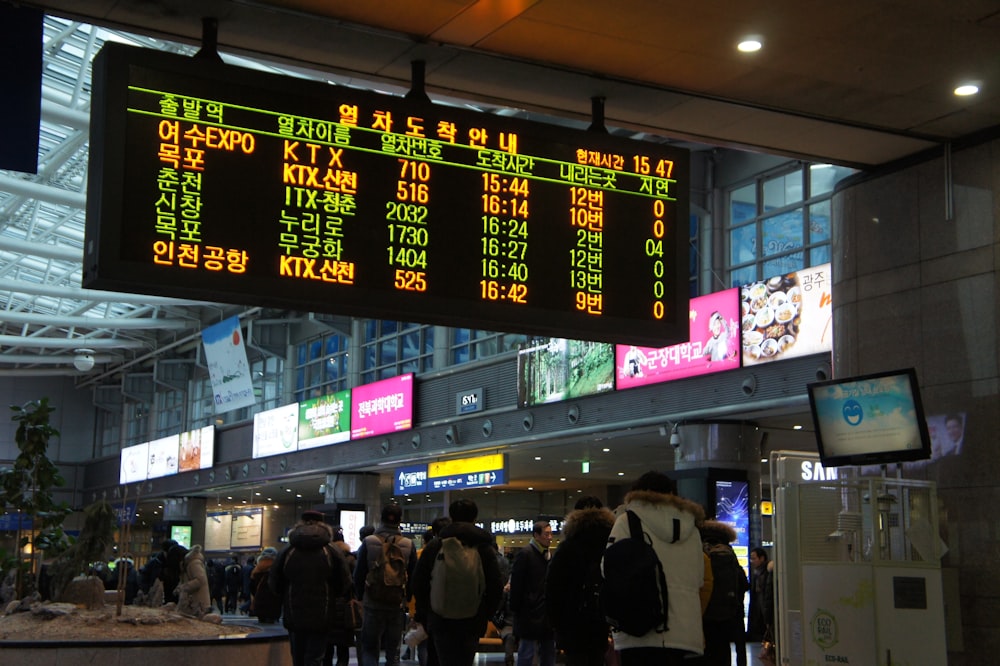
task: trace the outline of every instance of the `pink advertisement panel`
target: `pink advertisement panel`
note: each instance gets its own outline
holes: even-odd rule
[[[691,299],[689,307],[690,334],[688,342],[661,348],[640,347],[632,345],[616,345],[616,388],[623,389],[738,368],[740,364],[739,289],[735,288]]]
[[[387,379],[353,388],[351,394],[352,407],[351,430],[351,439],[361,438],[410,429],[413,422],[413,373]]]

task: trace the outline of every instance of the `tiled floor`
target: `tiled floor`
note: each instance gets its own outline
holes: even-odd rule
[[[476,666],[495,665],[504,665],[504,655],[500,653],[485,653],[477,656]],[[747,643],[748,666],[769,666],[757,657],[760,647],[759,643]],[[224,615],[225,623],[233,623],[253,625],[257,625],[256,619],[243,616]],[[265,631],[277,633],[284,633],[284,629],[279,625],[260,625]],[[400,660],[400,666],[418,666],[416,659],[407,660]],[[358,666],[356,654],[352,649],[350,666]],[[735,649],[733,649],[731,662],[732,666],[736,665]]]

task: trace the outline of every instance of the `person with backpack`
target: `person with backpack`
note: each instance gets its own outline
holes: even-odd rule
[[[381,514],[381,524],[372,535],[365,538],[357,553],[357,563],[354,573],[355,592],[363,604],[363,616],[360,643],[361,666],[378,666],[379,652],[384,646],[386,666],[398,666],[400,646],[405,624],[405,605],[410,596],[410,582],[417,560],[416,549],[412,541],[402,535],[399,527],[402,516],[402,507],[392,502],[383,507]]]
[[[730,543],[737,539],[736,531],[729,525],[718,521],[707,520],[699,527],[704,551],[710,560],[713,578],[713,590],[703,617],[703,627],[705,639],[704,665],[709,666],[731,666],[730,643],[735,643],[737,666],[747,666],[746,640],[743,621],[744,615],[743,598],[749,587],[746,575]]]
[[[600,564],[615,517],[597,497],[584,497],[579,500],[564,521],[561,541],[551,559],[545,581],[545,608],[555,633],[557,647],[565,652],[565,666],[602,666],[609,648],[610,629],[598,599],[602,580]]]
[[[351,579],[344,556],[332,544],[332,529],[325,522],[323,513],[313,510],[306,510],[288,535],[289,545],[279,553],[269,571],[268,582],[270,590],[282,599],[282,622],[288,633],[293,666],[323,666],[331,633],[334,627],[334,599],[348,593],[351,586]]]
[[[549,562],[549,548],[552,538],[552,528],[548,520],[538,520],[534,522],[532,539],[516,554],[511,570],[509,600],[511,610],[514,616],[514,633],[518,640],[517,666],[532,666],[537,653],[540,666],[554,666],[556,653],[554,634],[547,617],[545,606],[544,583]]]
[[[627,495],[610,533],[602,564],[604,579],[601,596],[605,614],[612,622],[615,648],[619,653],[622,666],[684,666],[686,656],[703,654],[704,646],[700,592],[704,580],[705,558],[697,525],[705,518],[701,505],[676,495],[674,482],[662,472],[650,471],[638,478]]]
[[[424,549],[414,573],[415,621],[425,628],[440,666],[470,666],[474,662],[480,638],[485,634],[488,623],[500,604],[503,585],[493,545],[494,539],[491,534],[474,524],[478,514],[478,506],[471,499],[459,499],[449,505],[449,515],[452,522],[442,528]]]

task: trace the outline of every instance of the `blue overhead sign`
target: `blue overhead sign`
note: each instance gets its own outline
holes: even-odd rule
[[[426,492],[428,487],[427,484],[428,476],[426,464],[396,469],[394,473],[395,485],[395,494],[404,494],[422,492]]]

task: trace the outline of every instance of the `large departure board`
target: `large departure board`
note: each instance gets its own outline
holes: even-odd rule
[[[687,339],[687,260],[689,156],[683,149],[351,88],[231,66],[205,60],[108,43],[95,60],[89,185],[83,286],[95,288],[504,331],[661,346]]]

